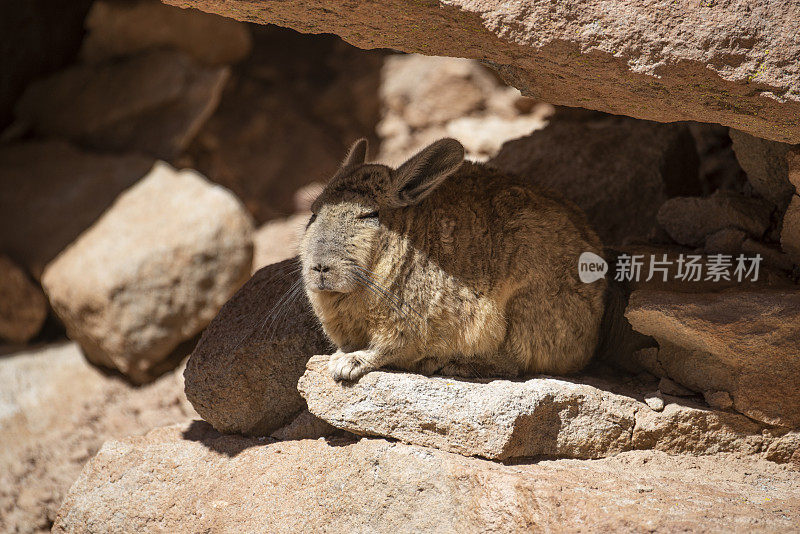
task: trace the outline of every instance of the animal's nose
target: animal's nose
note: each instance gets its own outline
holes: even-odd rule
[[[329,266],[318,263],[312,267],[312,270],[317,272],[324,273],[328,272],[331,268]]]

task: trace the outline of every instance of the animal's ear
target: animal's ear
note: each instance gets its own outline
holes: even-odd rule
[[[446,138],[435,142],[422,150],[394,171],[393,189],[395,202],[400,206],[406,206],[416,204],[424,198],[461,166],[464,158],[464,149],[460,142],[451,138]]]
[[[366,138],[360,138],[352,144],[345,158],[340,167],[340,172],[350,168],[364,164],[366,161],[368,144]]]

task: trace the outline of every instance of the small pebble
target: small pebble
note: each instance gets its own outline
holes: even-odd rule
[[[647,395],[644,400],[647,405],[653,410],[659,412],[664,409],[664,401],[657,393],[653,393]]]

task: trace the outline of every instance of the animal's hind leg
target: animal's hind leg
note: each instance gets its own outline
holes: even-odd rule
[[[598,333],[598,325],[588,303],[578,294],[565,290],[545,294],[540,290],[530,287],[522,290],[509,301],[506,308],[507,332],[501,350],[504,358],[514,362],[524,373],[531,374],[541,373],[564,374],[575,372],[582,368],[592,356]]]

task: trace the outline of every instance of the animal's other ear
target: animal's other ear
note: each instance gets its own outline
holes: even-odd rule
[[[416,204],[428,195],[450,175],[458,169],[463,162],[464,154],[464,148],[456,139],[446,138],[435,142],[422,150],[394,171],[393,189],[394,199],[398,206],[406,206]]]
[[[368,144],[366,138],[360,138],[352,144],[345,158],[340,167],[340,172],[364,164],[366,161]]]

